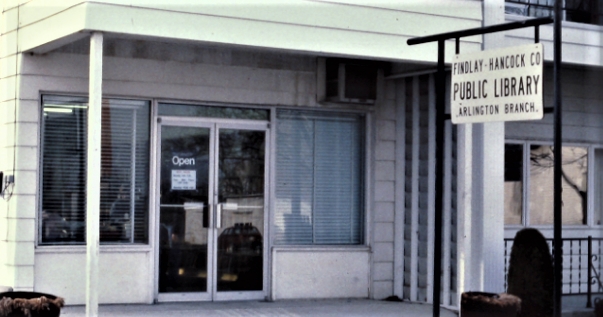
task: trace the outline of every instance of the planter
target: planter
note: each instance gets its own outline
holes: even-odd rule
[[[60,310],[64,304],[64,300],[63,298],[48,294],[33,292],[5,292],[0,294],[0,317],[58,317],[60,314]]]
[[[521,305],[521,300],[516,296],[509,294],[499,294],[479,292],[464,292],[461,297],[461,317],[514,317],[518,315]]]
[[[603,300],[600,299],[602,298],[596,298],[595,301],[595,308],[594,306],[595,317],[603,317]]]

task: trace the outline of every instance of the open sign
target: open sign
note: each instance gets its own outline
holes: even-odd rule
[[[173,165],[180,166],[184,165],[189,166],[194,166],[195,164],[195,159],[193,158],[182,158],[178,156],[173,156],[172,161]]]

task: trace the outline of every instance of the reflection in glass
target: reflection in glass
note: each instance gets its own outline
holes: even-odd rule
[[[563,225],[582,225],[587,223],[587,166],[588,160],[586,147],[577,147],[567,146],[562,148],[562,202]],[[553,225],[554,192],[553,188],[554,170],[554,150],[552,146],[546,145],[538,145],[532,144],[530,148],[530,164],[529,221],[529,225]]]
[[[222,225],[218,232],[217,291],[263,290],[263,247],[264,225],[264,171],[265,149],[265,131],[251,131],[224,129],[219,131],[219,152],[218,199],[220,204]]]
[[[592,223],[596,225],[601,225],[603,222],[603,193],[600,192],[603,187],[603,149],[595,149],[594,152],[595,156],[594,173],[594,187],[598,191],[594,196],[594,210],[593,214],[594,218]]]
[[[148,243],[148,227],[149,219],[148,199],[149,181],[148,177],[150,104],[146,101],[114,99],[103,99],[101,118],[94,118],[102,121],[101,156],[100,167],[100,195],[99,236],[101,244],[123,244]],[[45,95],[43,99],[43,111],[41,131],[41,170],[40,197],[41,207],[38,243],[43,244],[85,244],[86,220],[86,130],[88,119],[87,98]]]
[[[364,114],[331,112],[283,110],[277,112],[276,143],[278,150],[275,158],[276,168],[274,236],[275,244],[286,245],[346,245],[363,243],[364,195],[364,157],[365,119]]]
[[[523,144],[505,144],[505,177],[504,182],[505,212],[504,217],[506,225],[520,225],[522,222],[523,198]]]
[[[257,120],[269,120],[269,110],[237,107],[220,107],[199,105],[177,104],[171,104],[159,103],[159,115],[164,116],[200,117],[223,118]]]
[[[207,292],[208,209],[208,184],[210,131],[206,128],[180,127],[163,126],[161,132],[160,232],[159,292]]]

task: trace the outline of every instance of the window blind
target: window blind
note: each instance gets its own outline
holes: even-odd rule
[[[103,101],[102,117],[101,160],[101,167],[89,167],[101,169],[100,225],[100,239],[102,243],[148,243],[148,190],[149,152],[149,102],[143,101],[109,99]],[[87,98],[52,96],[43,96],[42,160],[41,215],[39,240],[41,244],[79,244],[85,242],[86,154]]]
[[[364,119],[362,115],[327,112],[309,112],[282,110],[277,113],[276,183],[275,243],[293,245],[322,244],[362,244],[363,195]]]

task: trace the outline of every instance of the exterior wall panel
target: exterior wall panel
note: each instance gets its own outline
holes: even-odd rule
[[[367,298],[369,294],[369,287],[370,257],[367,251],[360,249],[356,251],[324,251],[313,249],[295,251],[275,248],[273,252],[273,289],[274,299],[325,298]]]
[[[99,260],[99,275],[101,279],[98,292],[100,303],[153,303],[153,283],[149,277],[153,277],[153,268],[149,259],[152,254],[148,251],[114,252],[101,250]],[[35,258],[35,291],[56,294],[66,299],[69,305],[80,305],[85,303],[86,292],[85,281],[86,254],[85,249],[79,247],[79,250],[73,250],[66,252],[37,252]]]

